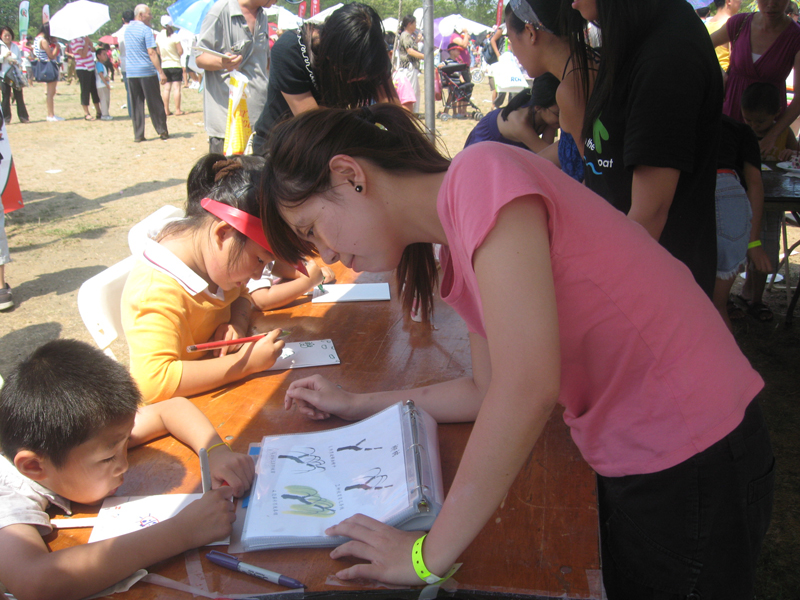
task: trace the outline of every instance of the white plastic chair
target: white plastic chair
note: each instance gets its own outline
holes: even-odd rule
[[[129,230],[128,239],[129,248],[134,256],[140,255],[147,239],[154,239],[168,222],[185,217],[185,210],[169,205],[165,205],[160,208],[135,225]]]
[[[79,312],[83,321],[99,348],[103,350],[105,354],[116,360],[116,357],[110,347],[111,343],[117,339],[123,331],[121,320],[121,297],[126,280],[136,261],[137,256],[130,256],[115,264],[84,282],[79,289],[77,299]]]

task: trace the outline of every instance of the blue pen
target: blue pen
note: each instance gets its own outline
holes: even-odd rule
[[[278,573],[242,562],[237,558],[231,555],[217,551],[211,551],[207,553],[206,557],[213,563],[231,570],[238,571],[289,588],[305,588],[303,584],[296,580]]]

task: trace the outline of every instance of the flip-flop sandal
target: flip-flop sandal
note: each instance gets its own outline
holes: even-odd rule
[[[727,310],[728,318],[732,321],[737,321],[743,319],[745,315],[744,311],[731,300],[728,300],[727,305]]]
[[[84,120],[88,121],[92,121],[96,120],[95,117],[94,117],[90,115],[85,115]]]
[[[747,313],[754,318],[762,322],[768,322],[773,320],[773,312],[764,304],[760,302],[753,302],[748,305]]]

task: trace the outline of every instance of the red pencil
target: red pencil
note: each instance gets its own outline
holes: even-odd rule
[[[187,347],[187,352],[193,352],[202,351],[251,342],[259,340],[269,333],[263,333],[257,335],[243,338],[204,343],[195,345],[191,345]],[[291,332],[284,330],[279,335],[277,339],[283,339],[289,336]]]

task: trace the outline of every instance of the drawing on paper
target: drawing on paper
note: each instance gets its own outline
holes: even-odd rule
[[[328,499],[322,498],[314,488],[307,486],[290,485],[285,487],[287,494],[282,494],[282,499],[297,500],[301,504],[294,504],[290,505],[289,510],[285,510],[283,514],[291,514],[301,516],[330,517],[336,512],[333,508],[334,502]]]
[[[375,467],[362,476],[356,479],[361,481],[359,483],[344,487],[344,491],[348,491],[358,489],[367,491],[372,490],[378,490],[393,487],[393,484],[384,485],[388,479],[388,475],[382,473],[380,467]]]
[[[138,519],[139,527],[143,529],[144,528],[149,527],[156,524],[160,522],[158,518],[151,514],[146,515],[148,516],[139,517]]]
[[[321,457],[315,454],[315,448],[308,447],[303,449],[293,450],[277,456],[278,459],[284,459],[294,461],[299,465],[298,469],[293,472],[296,474],[300,474],[313,472],[318,470],[322,471],[326,471],[326,463]]]
[[[348,450],[357,451],[362,451],[379,450],[383,447],[364,447],[360,446],[366,441],[366,437],[354,445],[345,446],[337,448],[337,452]]]

